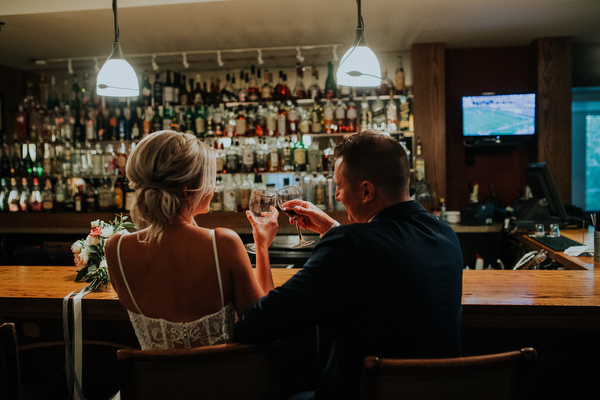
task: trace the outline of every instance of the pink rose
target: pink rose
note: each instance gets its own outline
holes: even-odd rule
[[[92,236],[100,236],[100,235],[102,232],[102,228],[100,227],[96,227],[91,229],[90,234]]]

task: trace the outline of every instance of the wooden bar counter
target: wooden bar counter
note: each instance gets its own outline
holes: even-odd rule
[[[575,271],[569,270],[535,271],[465,270],[463,274],[463,325],[470,327],[546,327],[569,328],[600,328],[600,271]],[[74,283],[75,267],[31,266],[0,266],[0,317],[61,318],[63,297],[72,291],[84,287],[85,283]],[[83,300],[84,318],[103,320],[127,320],[127,314],[110,286],[102,292],[88,294]],[[285,269],[273,268],[275,285],[279,286],[296,273],[297,269]]]

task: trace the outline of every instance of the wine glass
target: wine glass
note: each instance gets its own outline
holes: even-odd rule
[[[299,243],[293,246],[292,248],[300,248],[314,243],[314,241],[308,241],[304,240],[303,236],[299,227],[297,219],[299,215],[295,212],[294,207],[283,207],[282,205],[289,201],[294,200],[302,200],[302,194],[298,186],[293,185],[291,186],[287,186],[282,188],[277,191],[277,202],[280,209],[291,218],[294,220],[297,230],[299,237]]]
[[[277,194],[270,190],[257,189],[252,191],[249,198],[249,209],[256,218],[267,218],[272,215],[271,205],[274,209],[277,205]],[[256,251],[254,243],[247,243],[245,247],[247,251],[252,254],[256,254]]]

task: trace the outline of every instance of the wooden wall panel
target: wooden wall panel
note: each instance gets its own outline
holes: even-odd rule
[[[572,67],[572,45],[570,37],[555,37],[551,38],[540,38],[535,43],[537,51],[538,117],[538,160],[547,163],[562,201],[567,204],[571,204],[571,135]]]
[[[412,49],[412,60],[414,103],[414,118],[415,140],[420,137],[422,144],[426,168],[425,172],[432,198],[433,209],[439,209],[439,199],[446,196],[446,115],[445,92],[445,44],[441,43],[432,44],[413,44]]]

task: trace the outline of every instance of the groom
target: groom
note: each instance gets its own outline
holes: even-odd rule
[[[397,140],[379,133],[366,131],[346,137],[335,149],[335,166],[336,200],[341,201],[346,208],[351,225],[342,226],[311,203],[299,200],[292,201],[303,229],[310,229],[323,235],[321,240],[302,269],[282,286],[273,290],[246,311],[234,328],[234,341],[249,343],[265,342],[291,336],[305,328],[315,326],[317,334],[317,380],[315,392],[308,392],[294,398],[313,399],[359,399],[359,374],[363,357],[370,355],[392,358],[426,358],[459,356],[462,283],[462,255],[457,236],[448,224],[429,213],[418,203],[409,199],[409,163],[405,152]],[[255,240],[274,236],[262,232],[255,235]],[[257,225],[253,224],[253,229],[265,229]]]

